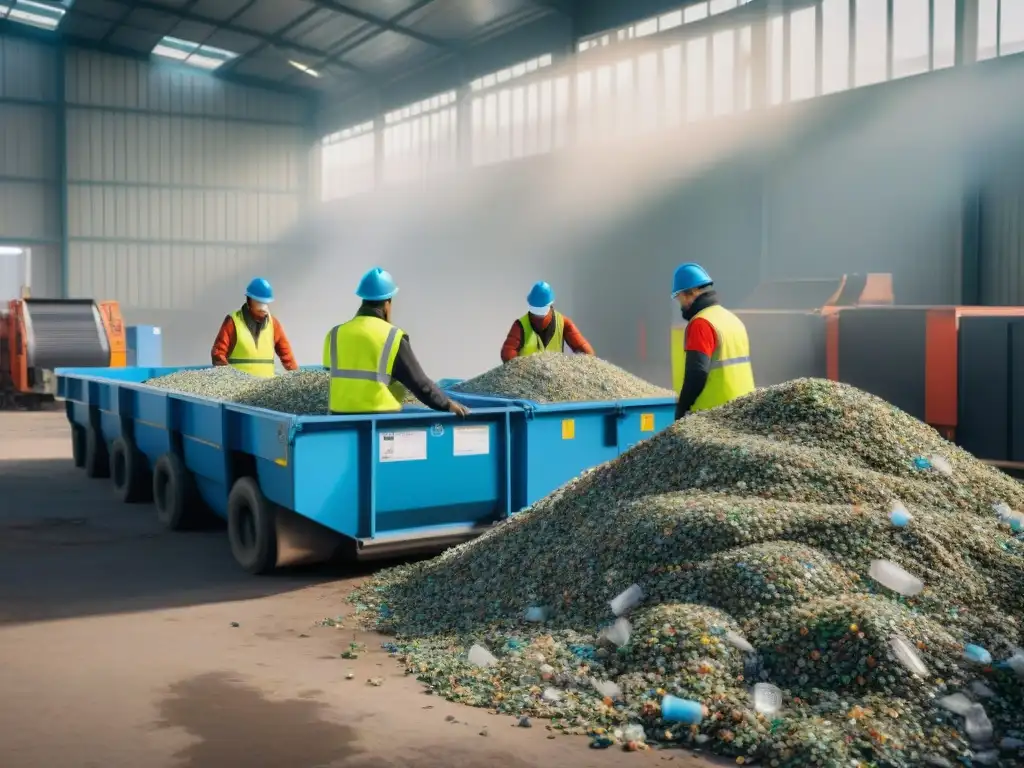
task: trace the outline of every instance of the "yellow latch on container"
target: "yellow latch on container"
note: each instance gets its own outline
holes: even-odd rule
[[[655,428],[655,421],[653,413],[643,413],[640,417],[640,428],[641,432],[653,432]]]
[[[563,440],[572,440],[575,436],[575,421],[572,419],[564,419],[561,423],[561,434]]]

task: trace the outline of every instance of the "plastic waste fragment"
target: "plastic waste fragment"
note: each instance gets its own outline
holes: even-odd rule
[[[730,630],[725,635],[725,641],[732,645],[741,651],[750,654],[755,653],[755,649],[743,636],[736,632]]]
[[[973,756],[973,761],[981,765],[994,765],[998,763],[999,759],[999,754],[997,750],[986,750],[988,751],[976,752]]]
[[[965,716],[965,733],[972,742],[977,743],[986,743],[992,739],[993,733],[993,726],[986,713],[984,707],[980,704],[973,704]]]
[[[1014,653],[1004,662],[1006,666],[1015,672],[1018,677],[1024,679],[1024,652],[1020,649],[1015,649]]]
[[[966,716],[975,703],[962,693],[957,693],[945,696],[937,700],[936,704],[942,708],[961,716]]]
[[[638,584],[634,584],[614,598],[609,604],[614,615],[619,616],[623,615],[640,603],[644,596],[642,588]]]
[[[987,665],[992,663],[992,657],[989,651],[980,646],[972,644],[965,645],[963,656],[966,660],[983,665]]]
[[[661,707],[662,720],[673,722],[680,722],[692,725],[699,724],[703,718],[704,714],[703,705],[697,701],[679,698],[671,695],[667,695],[662,698]]]
[[[767,715],[773,714],[779,711],[782,707],[783,695],[781,690],[777,687],[771,684],[765,683],[756,683],[753,688],[754,709],[758,712]]]
[[[923,456],[918,456],[913,459],[914,467],[920,470],[927,470],[933,468],[929,459]]]
[[[541,675],[541,679],[546,680],[550,680],[553,678],[555,670],[551,665],[547,664],[543,664],[539,667],[539,671]]]
[[[930,462],[932,469],[946,476],[952,476],[953,472],[952,466],[946,458],[938,455],[933,455],[927,458]]]
[[[604,698],[608,698],[613,700],[620,700],[622,696],[621,688],[615,683],[611,681],[600,681],[592,678],[591,682],[596,691]]]
[[[974,681],[969,684],[969,689],[976,697],[984,699],[992,698],[996,695],[995,692],[981,681]]]
[[[889,519],[893,525],[901,528],[907,526],[913,517],[900,501],[893,501],[890,508]]]
[[[549,687],[544,690],[542,695],[545,700],[552,703],[560,702],[562,699],[562,695],[560,691],[554,688]]]
[[[630,623],[625,618],[619,618],[613,625],[602,630],[602,636],[611,643],[619,647],[626,645],[629,641],[632,629]]]
[[[497,659],[492,653],[482,646],[478,644],[474,644],[469,650],[468,657],[469,662],[475,666],[482,667],[488,667],[497,664]]]
[[[936,768],[954,768],[954,765],[948,760],[940,756],[929,754],[924,757],[924,761],[926,765],[933,766]]]
[[[627,742],[642,742],[646,740],[646,733],[644,727],[638,724],[632,724],[627,726],[623,731],[623,740]]]
[[[1001,522],[1008,524],[1014,533],[1018,533],[1024,530],[1024,514],[1016,512],[1003,502],[995,502],[992,506],[994,511]]]
[[[874,580],[886,587],[898,593],[909,597],[919,594],[924,588],[923,582],[893,562],[886,560],[873,560],[870,565],[869,574]]]
[[[1007,750],[1006,751],[1024,748],[1024,739],[1009,737],[1004,737],[999,744],[1000,749]]]
[[[549,613],[547,608],[539,606],[532,606],[527,609],[525,613],[525,618],[527,622],[538,623],[543,622],[547,620]]]
[[[893,635],[890,638],[890,647],[897,660],[906,668],[911,672],[923,678],[929,676],[929,671],[908,640],[899,635]]]

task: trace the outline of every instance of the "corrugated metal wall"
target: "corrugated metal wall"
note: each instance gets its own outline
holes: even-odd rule
[[[61,231],[57,159],[57,58],[53,49],[27,41],[0,37],[0,245],[32,247],[32,289],[35,296],[59,296],[61,288],[60,267]]]
[[[267,248],[296,223],[304,199],[308,162],[304,106],[300,100],[223,83],[173,67],[166,67],[85,51],[70,51],[67,56],[67,100],[69,287],[70,295],[116,298],[129,308],[191,310],[209,301],[209,290],[223,280],[271,269]]]

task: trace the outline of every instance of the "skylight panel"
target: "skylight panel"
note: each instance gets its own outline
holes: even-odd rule
[[[311,68],[299,62],[293,60],[289,60],[289,64],[304,73],[313,77],[320,78],[320,73],[316,70]]]
[[[5,19],[50,31],[56,30],[66,13],[65,3],[57,2],[38,2],[34,0],[0,0],[0,19]]]
[[[222,49],[169,36],[164,36],[151,51],[153,55],[182,63],[209,71],[214,71],[224,64],[236,58],[238,54]]]

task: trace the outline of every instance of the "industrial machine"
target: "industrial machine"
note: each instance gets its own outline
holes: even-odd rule
[[[10,300],[5,307],[0,307],[0,409],[23,407],[34,410],[53,400],[57,390],[54,369],[62,367],[125,367],[127,358],[126,333],[118,303],[113,301],[97,302],[90,299],[42,299],[23,298]]]

